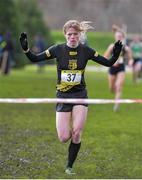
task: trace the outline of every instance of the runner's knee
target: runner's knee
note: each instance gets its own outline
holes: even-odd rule
[[[81,131],[78,129],[74,130],[73,129],[72,138],[72,142],[75,143],[79,143],[81,139]]]
[[[69,134],[65,135],[67,134],[60,134],[62,135],[58,135],[58,137],[60,141],[61,142],[65,143],[70,139],[70,135]]]

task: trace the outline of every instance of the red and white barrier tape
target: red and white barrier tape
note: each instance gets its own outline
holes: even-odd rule
[[[61,103],[78,104],[84,104],[82,103],[89,104],[103,104],[120,103],[142,103],[142,99],[121,99],[117,100],[107,99],[71,99],[55,98],[0,98],[0,103]]]

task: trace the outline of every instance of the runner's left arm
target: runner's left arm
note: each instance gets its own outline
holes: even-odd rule
[[[112,56],[108,59],[96,53],[98,52],[93,53],[95,54],[91,57],[92,60],[100,64],[105,66],[110,67],[116,62],[120,54],[122,49],[122,45],[121,41],[117,41],[114,45],[112,53]]]

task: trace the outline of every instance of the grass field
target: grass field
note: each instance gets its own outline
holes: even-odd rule
[[[33,179],[64,179],[62,178],[68,179],[72,178],[77,179],[82,179],[115,178],[129,178],[135,179],[142,178],[142,118],[142,104],[122,104],[119,112],[116,113],[112,111],[112,104],[108,105],[89,105],[89,111],[88,118],[82,139],[82,146],[74,167],[77,174],[72,176],[67,176],[64,172],[64,168],[66,160],[67,150],[68,144],[63,144],[58,141],[55,126],[55,104],[0,104],[0,179],[18,179],[22,178]],[[35,66],[29,66],[21,70],[13,70],[10,76],[0,76],[0,98],[13,97],[30,97],[45,97],[54,98],[55,96],[56,74],[55,67],[47,67],[45,73],[37,74]],[[88,71],[86,74],[86,80],[89,93],[89,98],[113,98],[113,95],[108,91],[107,78],[106,72],[100,73]],[[131,74],[127,73],[125,86],[123,92],[123,98],[142,98],[142,83],[135,85],[132,84]]]

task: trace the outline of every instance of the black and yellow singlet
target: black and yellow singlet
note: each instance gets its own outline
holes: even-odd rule
[[[63,92],[74,92],[79,91],[85,89],[85,83],[84,76],[85,68],[87,64],[88,60],[92,60],[98,63],[108,67],[112,66],[116,61],[117,59],[112,56],[109,60],[100,55],[93,49],[85,45],[81,44],[79,44],[77,48],[71,48],[69,47],[65,44],[58,44],[60,45],[55,45],[50,47],[50,48],[43,52],[39,54],[35,54],[30,51],[26,52],[27,57],[33,62],[37,62],[50,59],[56,58],[57,68],[57,72],[58,76],[57,81],[57,90]]]

